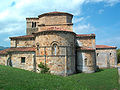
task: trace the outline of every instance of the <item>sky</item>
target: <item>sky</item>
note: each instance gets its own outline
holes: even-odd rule
[[[96,34],[96,44],[99,45],[103,45],[118,46],[116,47],[120,48],[120,0],[0,0],[0,46],[10,47],[10,42],[9,37],[25,35],[26,33],[26,17],[36,17],[41,14],[49,12],[58,11],[62,12],[66,12],[70,13],[74,15],[73,20],[73,29],[75,33],[80,34],[88,34],[92,33]]]

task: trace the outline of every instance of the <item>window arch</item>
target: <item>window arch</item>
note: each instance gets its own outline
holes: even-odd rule
[[[113,53],[110,53],[110,57],[112,54]]]
[[[58,53],[58,49],[59,49],[57,44],[55,44],[57,43],[53,44],[52,49],[52,55],[55,55],[55,57]]]
[[[40,55],[40,47],[39,43],[36,43],[37,54]]]
[[[59,43],[57,41],[53,41],[51,44],[52,48],[51,51],[52,55],[56,55],[54,56],[58,55],[59,51]]]
[[[36,22],[32,22],[32,28],[36,27]]]
[[[87,58],[84,59],[85,65],[87,65]]]
[[[53,54],[56,55],[57,53],[57,44],[54,44],[53,47]]]

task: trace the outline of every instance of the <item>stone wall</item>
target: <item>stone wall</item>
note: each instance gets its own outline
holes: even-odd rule
[[[71,16],[68,16],[68,15],[54,15],[54,16],[44,16],[44,17],[39,18],[39,26],[40,24],[45,24],[45,25],[64,24],[68,23],[72,21],[72,19]],[[67,18],[70,17],[70,18]],[[69,19],[69,20],[68,19]],[[71,20],[71,21],[70,21]],[[68,21],[69,21],[69,22]]]
[[[10,40],[10,43],[11,47],[16,47],[16,40]]]
[[[26,33],[27,35],[31,35],[33,33],[38,31],[39,19],[40,18],[27,18],[26,21]],[[32,27],[32,22],[36,22],[36,27]]]
[[[35,40],[31,38],[32,39],[23,39],[11,40],[11,47],[33,47],[35,44]]]
[[[58,75],[69,75],[75,73],[75,47],[74,49],[75,45],[75,37],[74,33],[64,32],[65,33],[61,32],[48,32],[44,33],[41,33],[37,35],[36,36],[36,41],[35,39],[36,45],[36,61],[38,65],[41,62],[43,62],[47,64],[50,69],[51,73]],[[54,44],[57,44],[56,53],[55,55],[55,52],[53,48]],[[38,70],[40,69],[38,68],[37,68]]]
[[[34,64],[34,54],[36,53],[32,52],[13,52],[12,54],[11,52],[11,57],[12,67],[20,68],[23,69],[27,70],[34,71],[34,67],[35,69]],[[21,63],[21,57],[25,57],[25,63]]]
[[[95,44],[96,46],[95,42],[95,38],[85,37],[86,38],[82,37],[84,38],[77,38],[77,42],[78,46],[88,47],[89,48],[94,48],[95,50]]]
[[[8,59],[7,55],[0,55],[0,65],[7,65],[7,57]]]
[[[97,61],[96,62],[98,67],[101,68],[107,68],[116,67],[117,63],[116,53],[116,49],[96,49],[96,55]]]
[[[71,31],[73,31],[72,27],[73,26],[68,24],[72,24],[72,16],[68,15],[62,15],[56,14],[58,15],[47,15],[42,17],[36,18],[28,18],[26,19],[27,25],[26,23],[27,27],[27,30],[26,31],[27,35],[30,35],[35,32],[43,30],[47,30],[47,28],[53,27],[57,27],[65,29]],[[32,22],[36,22],[36,27],[32,27]]]
[[[38,28],[27,28],[26,33],[28,35],[32,35],[32,33],[34,33],[38,31]]]
[[[77,68],[78,72],[92,73],[95,72],[96,68],[96,62],[95,51],[87,51],[89,50],[85,51],[78,50],[77,53]]]
[[[73,25],[71,24],[62,24],[60,25],[49,25],[41,26],[43,25],[39,26],[38,27],[38,31],[53,30],[51,29],[52,27],[54,31],[54,28],[56,30],[62,30],[73,31]],[[57,28],[58,28],[59,29],[57,29]]]

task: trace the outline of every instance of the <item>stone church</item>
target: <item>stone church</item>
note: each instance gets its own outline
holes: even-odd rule
[[[27,35],[15,37],[10,37],[11,43],[11,47],[7,49],[0,51],[0,64],[3,65],[8,65],[14,67],[32,71],[39,72],[40,72],[40,68],[39,70],[38,65],[41,62],[46,65],[50,68],[50,73],[57,75],[67,76],[78,72],[91,73],[95,72],[97,68],[112,68],[116,67],[117,63],[116,52],[116,48],[115,46],[97,45],[96,44],[95,38],[95,34],[76,34],[73,30],[73,25],[72,21],[73,15],[69,13],[63,12],[48,12],[50,13],[45,13],[38,16],[39,17],[31,18],[26,18],[26,26],[27,24],[26,33]]]

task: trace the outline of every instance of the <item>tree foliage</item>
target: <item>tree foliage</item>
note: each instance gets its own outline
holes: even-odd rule
[[[41,69],[41,73],[48,73],[49,71],[49,69],[46,64],[45,66],[41,61],[39,65],[38,63],[38,67]]]
[[[117,50],[117,55],[118,63],[120,63],[120,49]]]

